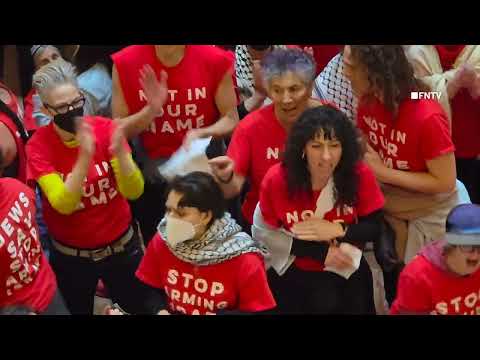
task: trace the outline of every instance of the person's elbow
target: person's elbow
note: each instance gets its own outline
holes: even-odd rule
[[[449,193],[454,191],[456,187],[456,178],[454,177],[444,177],[442,178],[438,178],[438,180],[434,187],[432,189],[432,193]]]

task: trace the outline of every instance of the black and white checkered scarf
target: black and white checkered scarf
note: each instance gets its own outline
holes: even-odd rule
[[[343,54],[338,54],[331,60],[320,74],[319,74],[314,83],[313,96],[333,103],[341,110],[344,112],[351,121],[356,122],[356,113],[357,99],[353,94],[350,82],[343,74]]]
[[[225,261],[246,253],[252,252],[266,255],[266,250],[250,237],[247,233],[243,232],[241,228],[231,216],[228,212],[222,218],[215,221],[199,240],[191,240],[178,244],[174,248],[166,241],[167,245],[174,255],[181,260],[199,266],[203,266],[221,263]],[[166,221],[164,218],[160,223],[158,229],[163,239],[167,240],[166,229]]]
[[[242,92],[248,97],[252,96],[254,92],[253,65],[252,59],[247,47],[247,45],[237,45],[235,49],[235,68],[237,83],[237,85]],[[273,45],[274,49],[281,48],[285,48],[285,45]]]

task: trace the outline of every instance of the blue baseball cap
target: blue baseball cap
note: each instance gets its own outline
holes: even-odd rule
[[[480,246],[480,206],[475,204],[461,204],[452,209],[447,217],[446,226],[446,240],[448,244],[455,245],[475,245]]]

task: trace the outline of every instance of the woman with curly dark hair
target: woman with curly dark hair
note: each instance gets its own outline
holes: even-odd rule
[[[279,313],[360,314],[375,314],[373,298],[372,275],[362,252],[366,242],[379,237],[384,199],[373,173],[361,160],[362,154],[354,126],[342,112],[330,106],[324,106],[306,110],[294,125],[288,138],[283,161],[269,169],[262,183],[259,203],[254,215],[253,237],[267,245],[271,255],[267,263],[274,268],[269,271],[269,282],[277,303]]]
[[[368,143],[368,148],[365,159],[382,185],[386,200],[387,219],[395,229],[397,250],[400,256],[408,261],[428,242],[445,234],[445,219],[448,213],[459,201],[456,189],[456,173],[454,153],[455,149],[451,139],[447,116],[437,100],[424,98],[432,95],[416,78],[401,45],[351,45],[344,48],[344,70],[359,101],[357,112],[357,124],[364,134]]]

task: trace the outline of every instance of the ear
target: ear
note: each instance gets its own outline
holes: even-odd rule
[[[213,214],[211,210],[207,211],[209,212],[202,212],[201,215],[201,221],[203,225],[207,226],[210,222],[213,217]]]

